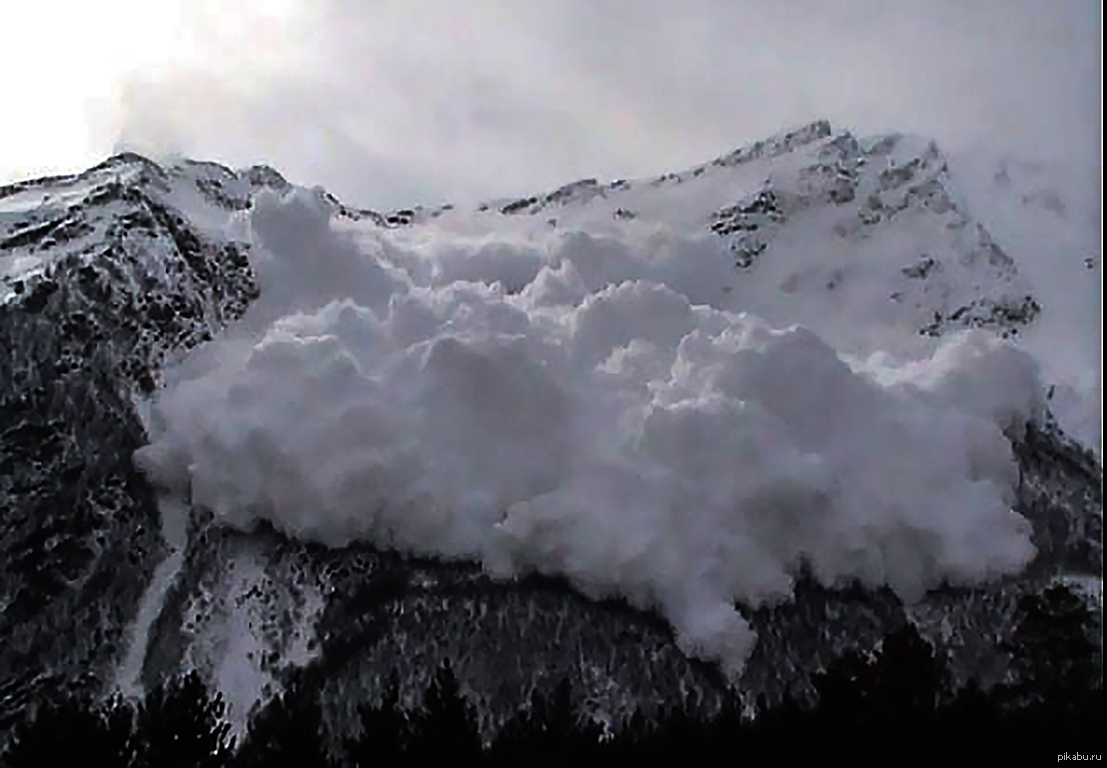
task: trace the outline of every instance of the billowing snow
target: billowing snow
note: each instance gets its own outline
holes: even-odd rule
[[[450,212],[405,231],[334,220],[321,196],[301,190],[282,196],[264,191],[231,227],[249,237],[262,294],[241,322],[166,373],[167,386],[157,397],[151,443],[137,458],[165,489],[213,511],[224,522],[247,529],[262,519],[289,533],[337,546],[358,538],[420,552],[478,558],[490,572],[507,579],[533,570],[564,575],[590,596],[617,595],[667,616],[685,650],[739,670],[757,638],[734,606],[786,600],[803,561],[826,583],[852,578],[890,586],[908,600],[941,581],[970,582],[1019,570],[1033,556],[1028,523],[1010,510],[1018,475],[1004,429],[1016,429],[1045,406],[1038,366],[1030,356],[983,330],[950,335],[939,342],[916,334],[913,314],[887,299],[888,284],[861,269],[837,291],[763,291],[766,280],[823,281],[838,264],[879,266],[879,234],[772,265],[758,293],[744,286],[719,238],[681,227],[680,213],[644,215],[650,196],[632,191],[590,205],[511,219],[496,214]],[[635,218],[611,215],[619,205],[634,209]]]

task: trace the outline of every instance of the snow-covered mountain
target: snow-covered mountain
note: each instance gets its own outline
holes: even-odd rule
[[[1098,585],[1102,575],[1102,506],[1098,438],[1098,349],[1083,343],[1065,352],[1068,323],[1097,311],[1098,296],[1068,270],[1085,239],[1054,243],[1054,270],[1038,257],[977,169],[960,170],[931,142],[897,134],[861,140],[817,121],[680,173],[633,181],[580,180],[552,192],[477,207],[367,211],[286,182],[275,170],[119,155],[83,173],[0,187],[0,547],[0,711],[10,720],[37,691],[64,686],[132,692],[182,668],[197,668],[226,694],[238,724],[292,666],[310,666],[337,731],[395,667],[415,694],[447,656],[492,726],[530,692],[569,674],[599,720],[691,691],[712,707],[729,678],[751,693],[806,690],[812,673],[850,646],[869,647],[891,628],[914,621],[964,677],[1002,678],[1007,658],[998,648],[1019,595],[1061,577]],[[1055,213],[1065,189],[1047,200],[1032,189],[1020,196]],[[1079,274],[1098,287],[1100,262],[1089,255]]]

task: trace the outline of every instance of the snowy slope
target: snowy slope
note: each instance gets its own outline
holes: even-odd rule
[[[1041,271],[1042,258],[1015,261],[1009,252],[1030,250],[1028,234],[1043,229],[1032,217],[1011,215],[999,222],[995,204],[981,205],[1007,236],[1000,241],[969,216],[967,200],[983,200],[977,172],[951,175],[948,162],[930,141],[894,135],[859,141],[847,134],[832,136],[829,124],[821,121],[756,144],[687,171],[645,180],[600,183],[590,179],[530,198],[493,201],[474,211],[416,208],[383,214],[347,207],[319,188],[314,192],[334,210],[336,223],[357,221],[360,229],[396,228],[393,242],[429,254],[436,281],[502,279],[508,291],[535,276],[542,263],[558,263],[567,250],[594,241],[613,248],[600,259],[582,255],[577,266],[588,289],[629,278],[655,279],[686,295],[693,304],[754,313],[778,327],[797,322],[814,327],[840,351],[866,353],[875,349],[913,355],[929,348],[913,332],[931,335],[962,327],[986,327],[1022,334],[1041,311],[1038,293],[1053,291],[1048,315],[1065,314],[1035,339],[1078,317],[1085,321],[1098,310],[1092,280],[1082,280],[1080,301],[1073,301],[1072,278],[1062,270]],[[236,173],[215,163],[180,161],[166,169],[125,154],[80,175],[11,185],[0,192],[0,288],[9,299],[17,282],[32,278],[69,253],[91,253],[124,202],[110,202],[113,192],[133,184],[149,191],[203,232],[240,240],[242,233],[223,232],[259,189],[287,190],[290,186],[273,170],[260,167]],[[1096,366],[1083,336],[1078,351],[1051,367],[1060,379],[1086,381]],[[526,254],[501,247],[499,255],[480,251],[482,243],[494,240],[528,243]],[[1064,243],[1064,251],[1087,250],[1087,229],[1054,227],[1080,244]],[[1038,342],[1034,352],[1044,357],[1061,346]],[[81,216],[82,207],[103,202],[95,217]],[[1025,273],[1027,265],[1038,270],[1032,281]]]
[[[581,234],[645,246],[645,253],[608,255],[601,265],[577,265],[591,291],[602,282],[637,277],[656,279],[686,295],[693,303],[756,313],[778,326],[798,322],[815,326],[837,347],[918,350],[914,332],[933,334],[957,328],[984,326],[1014,332],[1036,315],[1031,286],[1005,251],[953,200],[948,164],[935,145],[924,140],[893,135],[860,142],[847,134],[833,137],[827,123],[817,123],[684,172],[641,181],[579,182],[548,194],[490,204],[480,217],[458,210],[441,213],[427,226],[411,228],[410,243],[428,242],[438,232],[453,242],[514,235],[563,256]],[[496,273],[464,276],[495,279]]]
[[[1067,167],[1059,163],[1029,162],[982,153],[956,158],[954,184],[971,203],[974,214],[1003,245],[1033,286],[1042,306],[1041,317],[1024,331],[1021,342],[1043,365],[1046,378],[1053,388],[1050,407],[1065,430],[1096,451],[1101,452],[1102,282],[1102,243],[1101,182],[1096,169]]]
[[[697,302],[722,309],[752,312],[779,326],[798,322],[815,328],[841,352],[917,355],[932,347],[911,332],[932,337],[957,328],[984,327],[1016,340],[1042,363],[1054,414],[1065,429],[1098,452],[1100,439],[1100,218],[1095,186],[1083,172],[979,154],[947,159],[933,143],[917,137],[894,135],[858,140],[819,122],[752,145],[693,169],[643,180],[602,183],[589,179],[518,200],[498,200],[481,207],[481,216],[454,210],[416,214],[413,221],[425,223],[407,242],[428,245],[438,232],[457,247],[470,238],[467,261],[437,265],[442,278],[502,279],[508,289],[533,275],[535,260],[492,266],[479,243],[509,234],[558,259],[582,232],[603,242],[634,242],[646,265],[616,250],[599,264],[578,264],[589,288],[628,277],[658,279]],[[503,223],[502,214],[537,221]]]
[[[870,643],[896,621],[918,621],[965,672],[995,669],[994,650],[962,639],[984,625],[1001,634],[1019,592],[1061,573],[1101,575],[1101,468],[1047,424],[1045,408],[1067,390],[1062,426],[1089,441],[1090,346],[1062,355],[1048,338],[1077,308],[1050,310],[1050,270],[1022,267],[1017,228],[991,230],[973,219],[975,190],[930,141],[895,135],[858,140],[820,121],[674,175],[607,183],[587,180],[518,200],[495,200],[474,210],[416,208],[380,213],[346,206],[321,189],[294,188],[265,166],[238,171],[190,160],[159,166],[135,155],[118,156],[82,174],[0,188],[0,310],[5,339],[3,450],[4,547],[15,563],[0,586],[9,651],[0,655],[0,697],[93,669],[100,680],[137,688],[183,666],[199,668],[228,693],[237,725],[291,663],[316,665],[339,722],[391,666],[404,666],[414,686],[445,654],[493,713],[508,711],[533,683],[535,654],[588,690],[598,718],[688,687],[717,692],[718,679],[695,658],[718,661],[749,690],[778,694],[849,645]],[[104,641],[47,647],[42,640],[70,614]],[[160,507],[192,509],[184,545],[157,526]],[[583,601],[563,587],[659,612],[665,625],[623,606]],[[390,555],[382,549],[476,562],[478,567]],[[92,524],[41,511],[73,502]],[[60,556],[28,570],[44,541]],[[115,456],[111,472],[87,457]]]

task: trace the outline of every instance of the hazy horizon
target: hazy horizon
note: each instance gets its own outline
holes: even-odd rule
[[[175,154],[232,165],[271,164],[298,184],[322,185],[348,202],[374,207],[475,201],[555,186],[580,177],[635,177],[685,168],[788,127],[826,118],[837,128],[867,135],[892,130],[929,136],[953,154],[983,145],[990,152],[1078,164],[1100,176],[1101,9],[1093,2],[852,2],[828,3],[710,2],[560,2],[549,8],[494,2],[448,3],[257,0],[237,4],[233,16],[213,2],[148,4],[117,0],[92,7],[56,0],[18,8],[0,38],[12,57],[31,66],[8,86],[9,101],[23,106],[20,120],[4,124],[0,182],[84,168],[127,148],[157,158]]]

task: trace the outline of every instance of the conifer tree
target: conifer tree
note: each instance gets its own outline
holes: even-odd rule
[[[138,744],[136,765],[140,768],[218,768],[227,764],[231,751],[229,735],[230,725],[223,721],[224,705],[221,694],[210,695],[205,685],[196,672],[192,671],[181,677],[167,681],[150,691],[139,709],[135,728]]]
[[[1064,702],[1076,703],[1083,693],[1102,687],[1102,670],[1096,664],[1096,647],[1089,635],[1089,628],[1092,624],[1091,612],[1083,599],[1063,584],[1057,584],[1038,594],[1027,594],[1020,599],[1017,612],[1017,627],[1006,647],[1013,655],[1011,666],[1017,680],[1011,690],[1023,704],[1052,700],[1065,707]]]
[[[132,764],[132,751],[131,734],[133,711],[126,702],[116,701],[109,712],[88,702],[72,697],[66,697],[59,700],[41,702],[33,716],[16,727],[0,763],[11,768],[41,768],[45,766],[93,765],[125,768]]]
[[[482,746],[475,712],[472,706],[461,696],[459,683],[447,659],[437,671],[425,694],[422,710],[415,719],[411,744],[410,754],[417,764],[476,765],[482,759]]]
[[[330,765],[322,734],[322,714],[317,695],[311,688],[303,672],[298,670],[291,674],[284,691],[269,702],[251,719],[233,764],[237,768],[323,768]]]
[[[359,709],[359,716],[362,732],[358,738],[346,741],[347,752],[350,762],[357,768],[368,768],[372,766],[404,766],[410,737],[408,720],[399,703],[400,693],[399,678],[395,668],[390,675],[379,707],[364,703]]]

